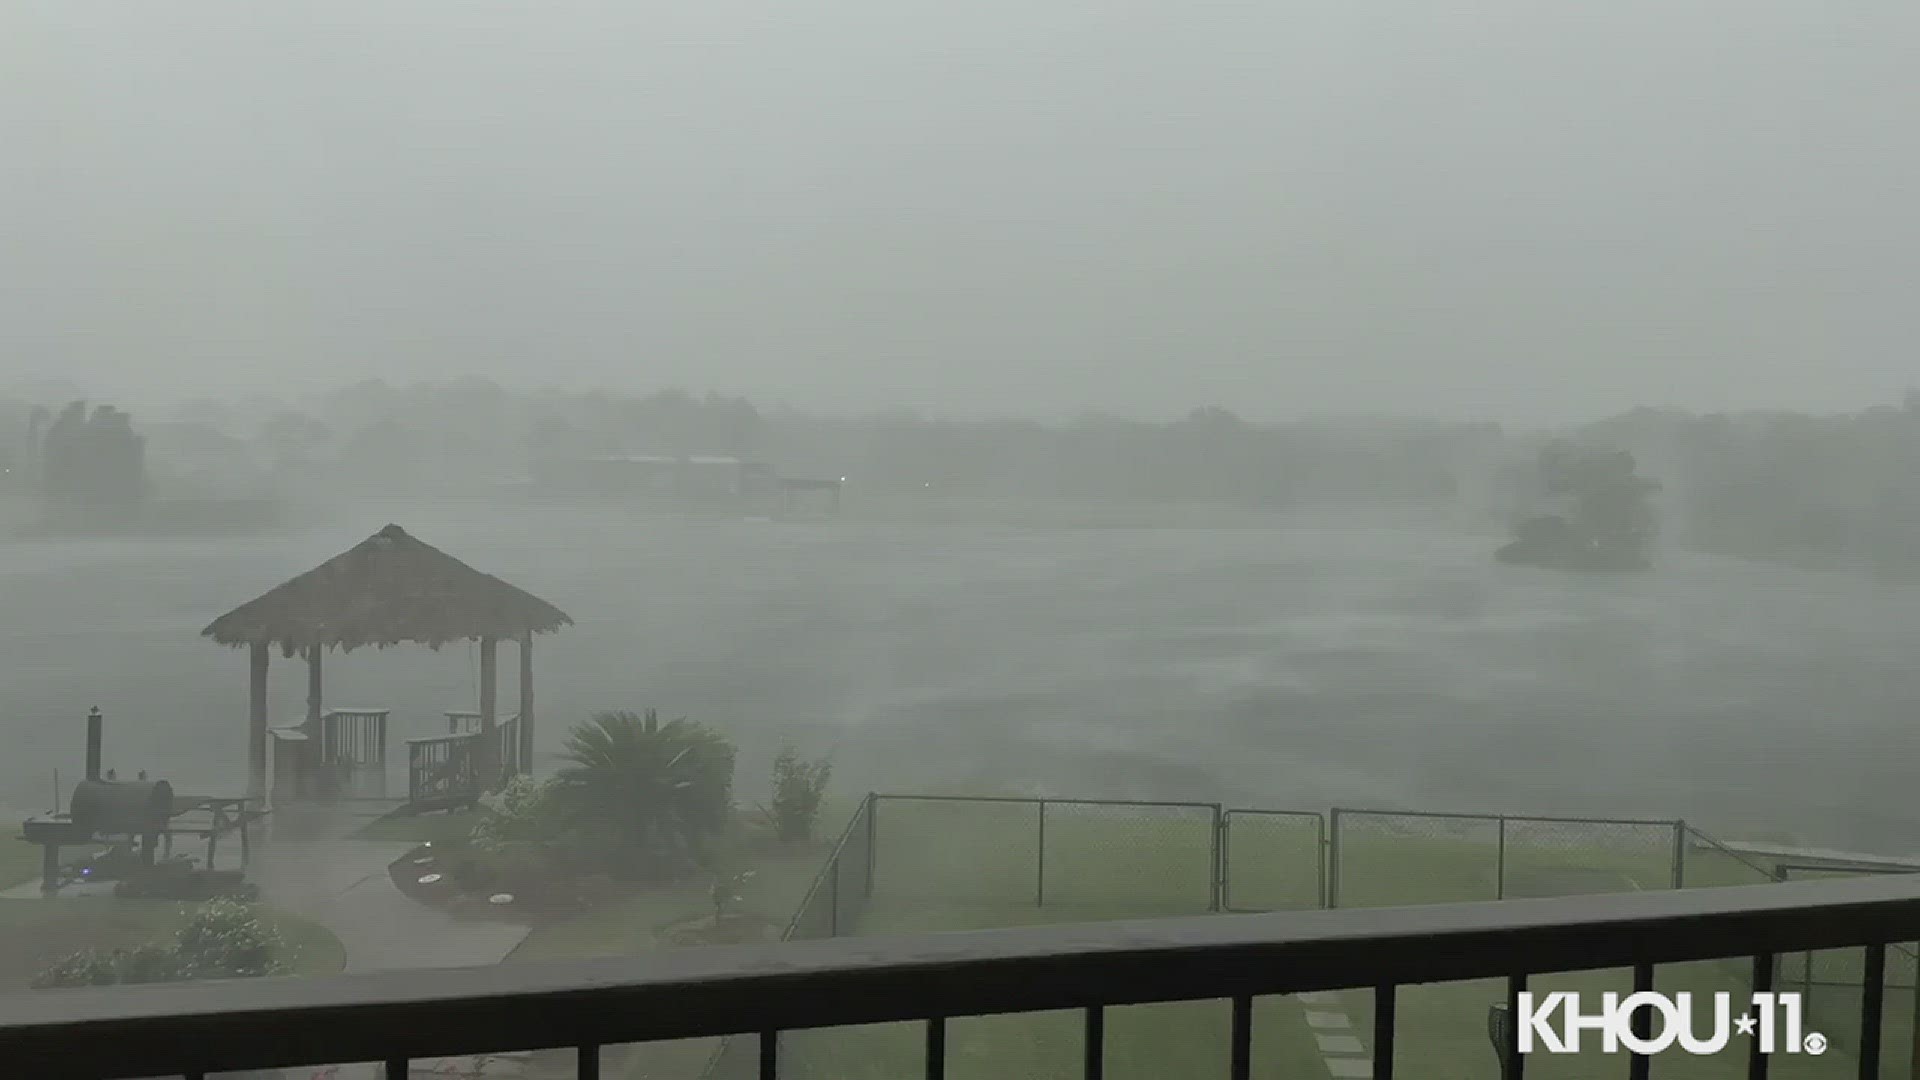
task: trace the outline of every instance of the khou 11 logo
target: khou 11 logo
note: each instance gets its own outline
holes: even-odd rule
[[[1802,1033],[1802,1003],[1798,993],[1753,992],[1748,1010],[1736,1019],[1732,1014],[1734,994],[1714,993],[1712,1033],[1702,1039],[1694,1029],[1693,993],[1683,992],[1671,996],[1652,992],[1637,992],[1623,998],[1615,992],[1603,993],[1601,1009],[1595,1013],[1581,1012],[1578,992],[1549,992],[1537,1004],[1534,993],[1520,992],[1517,997],[1518,1048],[1523,1054],[1534,1051],[1536,1038],[1541,1049],[1550,1054],[1579,1053],[1582,1031],[1599,1032],[1605,1053],[1629,1052],[1648,1056],[1669,1049],[1676,1041],[1687,1053],[1701,1055],[1723,1051],[1735,1033],[1758,1038],[1761,1052],[1824,1054],[1829,1042],[1820,1032]],[[1631,1015],[1641,1008],[1650,1009],[1658,1018],[1645,1039],[1633,1030]],[[1774,1023],[1777,1012],[1782,1022]]]

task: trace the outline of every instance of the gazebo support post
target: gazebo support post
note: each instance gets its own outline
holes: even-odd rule
[[[533,636],[532,631],[522,632],[519,643],[519,762],[521,772],[531,775],[534,743]]]
[[[249,796],[260,797],[266,795],[267,762],[267,703],[269,648],[266,643],[255,643],[250,646],[250,688],[248,742]]]
[[[304,795],[326,794],[332,796],[331,781],[322,779],[322,771],[319,767],[325,756],[325,740],[321,722],[323,694],[322,651],[318,645],[310,645],[304,651],[308,672],[308,684],[305,729],[309,741],[299,744],[304,759],[302,766],[301,790]],[[210,839],[209,863],[211,867],[211,843]]]
[[[479,648],[480,683],[479,694],[480,727],[481,733],[478,778],[483,790],[492,790],[501,780],[501,762],[498,755],[497,720],[497,640],[491,636],[481,638]]]
[[[322,649],[316,645],[306,648],[306,656],[308,667],[307,720],[310,737],[318,738],[318,729],[323,707]]]

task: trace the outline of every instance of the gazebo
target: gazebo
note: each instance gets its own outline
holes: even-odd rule
[[[533,736],[532,636],[557,630],[573,621],[556,607],[496,577],[481,572],[390,524],[360,544],[216,619],[202,633],[219,644],[250,649],[249,794],[266,794],[269,731],[267,699],[269,652],[277,647],[286,658],[304,657],[309,672],[305,723],[276,731],[275,787],[291,783],[310,793],[309,781],[358,766],[374,766],[384,778],[386,712],[382,710],[323,710],[322,653],[417,643],[436,649],[448,643],[479,641],[480,684],[477,714],[448,712],[450,735],[416,742],[444,744],[436,769],[459,769],[467,786],[488,784],[506,765],[530,771]],[[497,713],[496,648],[500,640],[515,640],[520,648],[519,711],[509,730],[500,730]],[[469,794],[456,782],[444,785],[447,795]],[[460,731],[462,718],[477,721],[477,731]],[[414,776],[410,788],[418,799],[421,778]]]

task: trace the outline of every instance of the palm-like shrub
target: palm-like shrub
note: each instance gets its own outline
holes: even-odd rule
[[[608,841],[619,861],[611,871],[650,877],[679,874],[700,863],[710,844],[727,830],[731,813],[735,748],[727,739],[702,725],[681,719],[662,724],[653,709],[642,715],[624,711],[600,712],[569,734],[564,755],[569,764],[560,771],[551,796],[572,832]]]

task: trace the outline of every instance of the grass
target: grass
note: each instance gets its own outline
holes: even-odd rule
[[[0,839],[0,890],[10,889],[27,882],[40,880],[42,873],[42,847],[16,838]],[[103,843],[91,843],[63,846],[60,856],[62,865],[69,870],[84,865],[109,846]]]
[[[41,871],[42,850],[40,846],[9,836],[0,841],[0,889],[6,889],[38,877]]]
[[[58,959],[84,948],[121,948],[168,941],[185,921],[193,906],[169,901],[127,900],[105,897],[50,899],[0,899],[0,991],[27,989],[35,976]],[[331,933],[311,919],[265,911],[263,915],[279,932],[285,945],[280,959],[289,966],[289,975],[335,974],[344,966],[344,949]]]
[[[1138,808],[1049,802],[1043,836],[1037,804],[883,800],[874,823],[874,892],[859,920],[858,934],[939,930],[1206,913],[1209,907],[1211,808]],[[1344,822],[1338,874],[1340,906],[1382,906],[1671,888],[1675,877],[1671,828],[1509,822],[1503,842],[1496,825],[1472,820],[1351,817]],[[1400,988],[1397,1003],[1396,1067],[1406,1076],[1497,1077],[1499,1067],[1486,1033],[1488,1006],[1504,998],[1504,979]],[[1212,1001],[1112,1009],[1108,1013],[1105,1050],[1108,1077],[1225,1076],[1231,1005]],[[1078,1076],[1082,1066],[1083,1019],[1075,1012],[953,1020],[948,1026],[948,1075],[959,1080]],[[1238,908],[1316,908],[1321,886],[1313,819],[1235,815],[1228,841],[1229,898]],[[1290,996],[1255,1001],[1253,1076],[1273,1080],[1329,1076],[1316,1035],[1350,1035],[1371,1047],[1372,991],[1340,991],[1330,1004],[1304,1005]],[[863,1080],[918,1075],[925,1044],[922,1024],[893,1024],[788,1033],[781,1050],[793,1076],[815,1080]],[[1815,986],[1807,1023],[1835,1043],[1825,1056],[1775,1055],[1772,1073],[1789,1080],[1835,1080],[1856,1072],[1858,990]],[[1700,1008],[1719,990],[1743,997],[1750,990],[1746,960],[1663,965],[1656,972],[1656,989],[1693,992]],[[1727,853],[1691,843],[1685,852],[1684,884],[1693,887],[1764,883],[1770,874]],[[1580,1055],[1529,1057],[1528,1076],[1551,1080],[1618,1080],[1624,1062],[1591,1048]],[[1711,1057],[1662,1056],[1661,1075],[1733,1080],[1746,1074],[1746,1042]],[[1536,991],[1630,992],[1629,970],[1536,975],[1529,984]],[[1905,1063],[1911,1034],[1912,995],[1890,992],[1882,1060]],[[1308,1012],[1343,1015],[1351,1027],[1315,1029]],[[1815,971],[1839,978],[1842,959],[1827,958]],[[753,1041],[739,1040],[731,1051],[749,1065]]]
[[[663,946],[659,932],[671,924],[712,913],[708,882],[695,881],[655,889],[604,904],[579,916],[536,926],[510,957],[511,961],[537,961],[629,955]],[[748,860],[756,875],[747,884],[736,912],[785,920],[798,905],[831,846],[828,840],[761,851]]]

